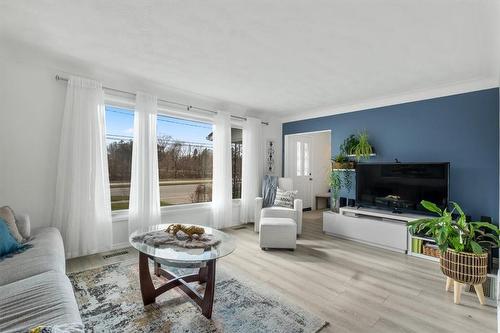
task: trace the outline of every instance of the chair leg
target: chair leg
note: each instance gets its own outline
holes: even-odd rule
[[[460,304],[461,298],[461,293],[462,285],[460,282],[454,281],[454,303],[456,304]]]
[[[485,300],[483,288],[482,284],[477,284],[473,286],[478,298],[481,305],[483,305],[485,304]]]

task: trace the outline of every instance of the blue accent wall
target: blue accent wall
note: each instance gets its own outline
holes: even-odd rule
[[[372,145],[378,155],[369,161],[394,162],[395,157],[402,162],[450,162],[450,200],[458,202],[468,214],[477,219],[482,215],[491,216],[498,225],[499,198],[499,88],[478,91],[354,112],[285,123],[283,125],[283,136],[291,134],[324,130],[331,130],[332,146],[332,156],[339,152],[339,146],[348,135],[363,130],[367,130]],[[355,197],[355,193],[351,193],[349,197]]]

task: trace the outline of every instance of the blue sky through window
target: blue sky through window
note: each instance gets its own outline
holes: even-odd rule
[[[157,123],[157,136],[169,135],[175,140],[182,141],[188,143],[198,143],[204,145],[212,145],[211,141],[206,140],[207,135],[212,132],[212,124],[176,118],[162,115],[159,115]],[[133,138],[133,111],[128,109],[121,108],[110,106],[106,106],[106,129],[108,140],[127,140]]]

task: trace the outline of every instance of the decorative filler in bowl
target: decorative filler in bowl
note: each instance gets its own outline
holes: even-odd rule
[[[203,228],[199,226],[193,226],[195,225],[188,226],[180,224],[172,224],[164,231],[175,236],[177,236],[178,231],[181,231],[190,237],[190,239],[199,239],[205,232],[204,228]]]
[[[170,247],[175,246],[184,248],[197,249],[195,248],[209,249],[213,246],[215,246],[220,243],[220,240],[215,238],[212,234],[206,234],[203,227],[192,225],[172,224],[167,227],[167,229],[163,230],[154,231],[138,235],[132,239],[136,242],[142,242],[150,246],[159,247]]]

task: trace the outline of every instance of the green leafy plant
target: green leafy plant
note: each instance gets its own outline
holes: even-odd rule
[[[351,172],[347,171],[343,171],[343,179],[342,184],[343,182],[343,187],[346,189],[347,193],[350,193],[352,189],[352,176]]]
[[[346,155],[342,153],[338,153],[340,154],[334,156],[333,159],[334,162],[341,163],[345,163],[349,161]]]
[[[373,149],[369,142],[368,137],[369,139],[368,133],[365,131],[359,133],[357,137],[358,143],[352,150],[352,154],[354,154],[356,158],[357,161],[359,161],[363,158],[367,158],[373,153]]]
[[[337,170],[333,170],[330,174],[329,181],[329,185],[332,191],[332,195],[335,205],[332,204],[332,209],[336,204],[337,200],[339,199],[341,187],[342,187],[342,182],[341,175],[342,177],[342,172]]]
[[[358,137],[353,134],[351,134],[351,135],[344,139],[343,143],[340,146],[340,153],[344,155],[347,155],[354,154],[354,150],[355,148],[359,143]]]
[[[423,218],[409,223],[409,229],[412,234],[424,234],[433,238],[442,253],[446,252],[447,249],[451,249],[457,252],[462,252],[480,254],[492,246],[496,247],[500,246],[499,236],[500,230],[495,225],[485,222],[468,222],[464,213],[460,206],[456,202],[451,202],[453,208],[450,212],[447,208],[443,210],[433,203],[425,200],[420,203],[425,209],[438,215],[438,217],[432,218]],[[458,219],[453,218],[454,213],[458,213]]]

